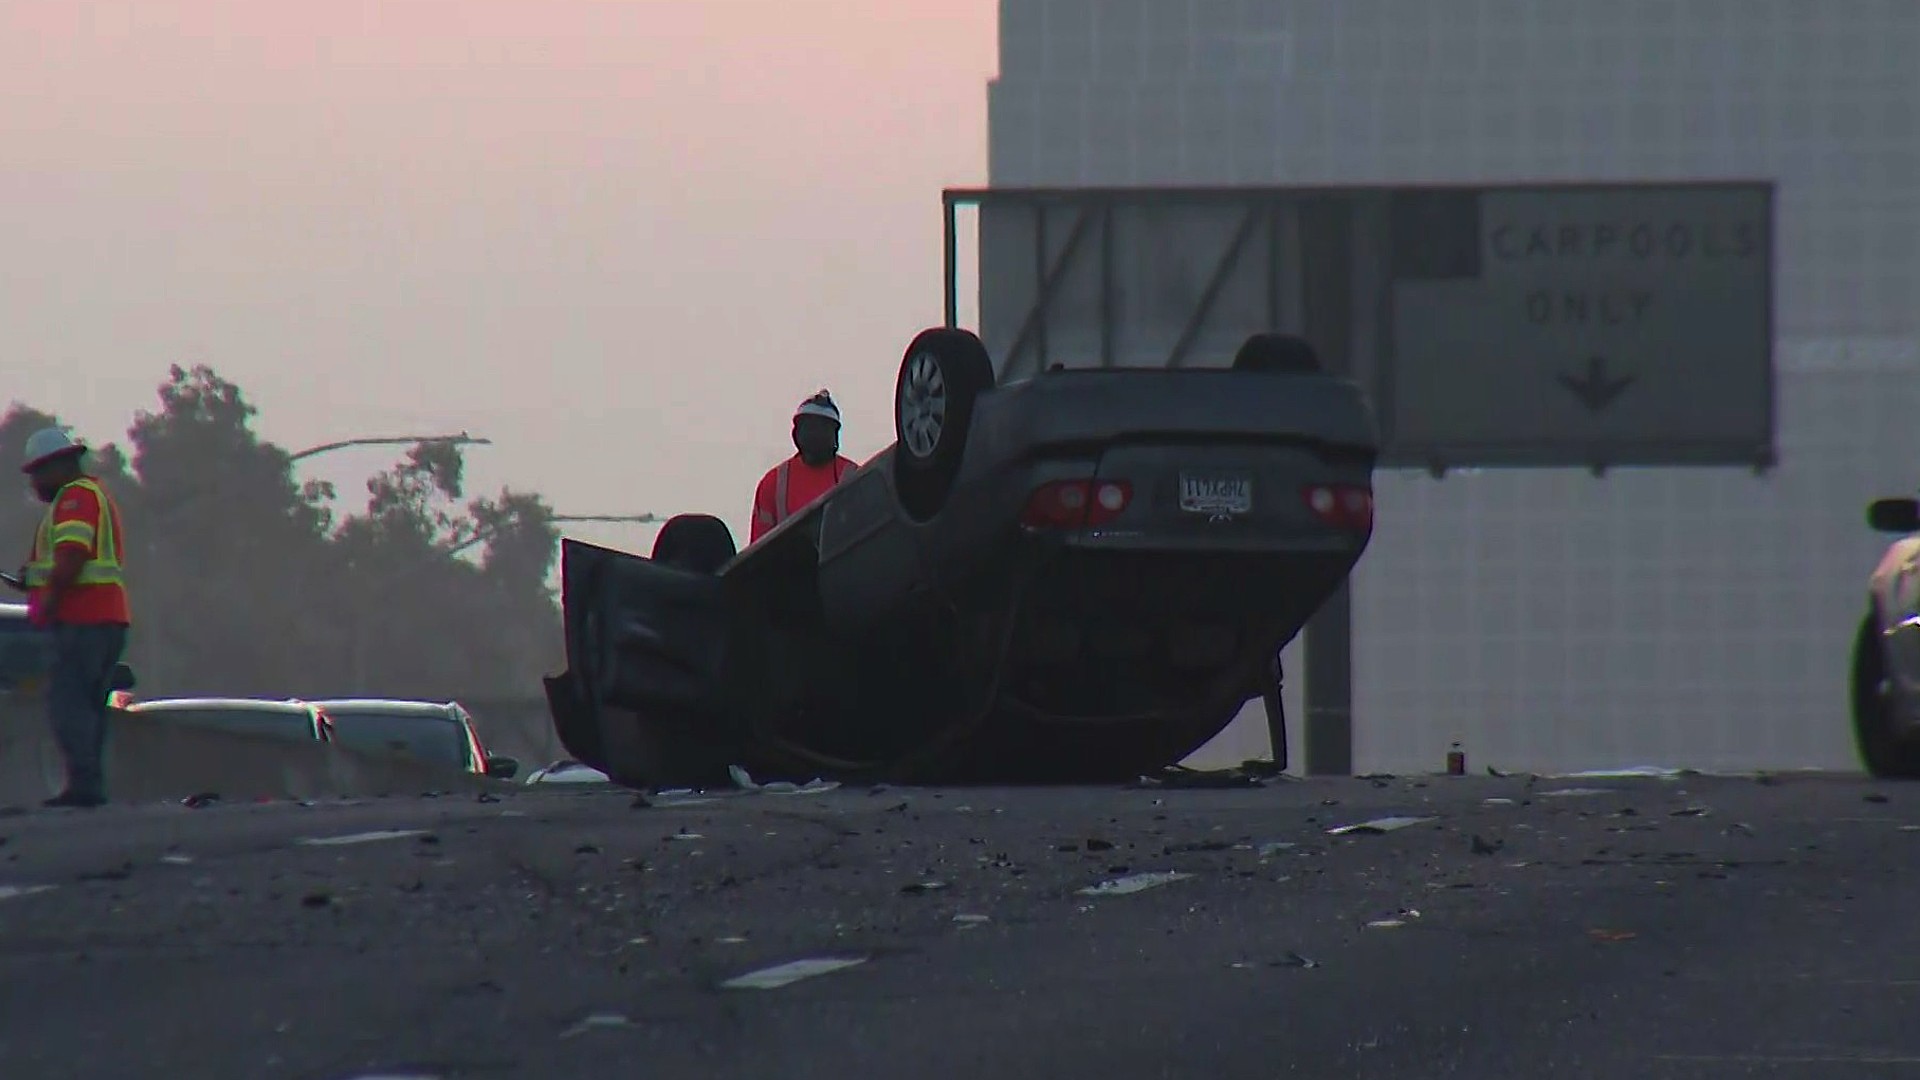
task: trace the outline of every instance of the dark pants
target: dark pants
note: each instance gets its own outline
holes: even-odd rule
[[[68,776],[67,790],[72,794],[105,798],[104,751],[111,677],[125,647],[128,627],[113,625],[78,625],[61,623],[53,627],[54,653],[48,684],[47,704],[51,729],[64,758]]]

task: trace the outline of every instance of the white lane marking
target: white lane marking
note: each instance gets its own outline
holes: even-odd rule
[[[405,838],[425,834],[427,830],[421,829],[406,829],[402,830],[380,830],[327,837],[311,837],[299,839],[297,844],[309,846],[338,846]]]
[[[1080,895],[1097,896],[1128,895],[1192,877],[1191,873],[1176,871],[1156,871],[1139,873],[1105,881],[1077,890]]]
[[[728,989],[777,989],[801,980],[842,970],[866,963],[868,956],[852,957],[826,957],[802,959],[754,971],[727,980],[720,985]]]
[[[1384,833],[1435,820],[1433,816],[1389,816],[1352,824],[1333,827],[1326,830],[1329,835],[1345,835],[1355,833]]]
[[[52,890],[54,885],[37,885],[18,886],[10,885],[0,885],[0,900],[5,900],[23,897],[45,892]]]

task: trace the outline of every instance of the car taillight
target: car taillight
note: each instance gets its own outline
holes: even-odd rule
[[[1370,531],[1373,525],[1373,494],[1369,488],[1350,485],[1311,485],[1302,489],[1302,498],[1310,512],[1321,521],[1337,528],[1355,531]]]
[[[1132,492],[1129,482],[1114,480],[1064,480],[1043,484],[1031,493],[1020,518],[1021,526],[1031,529],[1065,529],[1098,526],[1116,519],[1130,504]]]

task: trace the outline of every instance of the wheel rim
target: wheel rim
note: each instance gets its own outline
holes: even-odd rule
[[[943,432],[947,403],[947,391],[940,363],[929,353],[920,353],[909,360],[898,404],[900,430],[905,447],[913,457],[923,459],[931,456],[939,444]]]

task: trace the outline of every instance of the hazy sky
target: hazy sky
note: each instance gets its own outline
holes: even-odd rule
[[[564,512],[716,511],[742,532],[754,480],[786,452],[791,407],[825,384],[847,414],[846,451],[859,459],[889,442],[893,371],[910,334],[941,319],[939,188],[985,180],[985,83],[994,70],[994,0],[139,0],[129,3],[0,0],[0,395],[57,411],[94,440],[117,439],[172,363],[208,362],[254,395],[264,435],[291,448],[358,435],[465,428],[496,441],[471,457],[476,484],[539,488]],[[384,463],[380,453],[335,460],[316,474],[349,481]],[[583,529],[576,533],[628,546],[650,542],[651,531]]]

